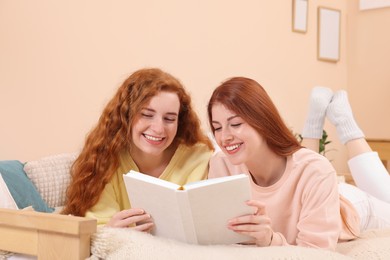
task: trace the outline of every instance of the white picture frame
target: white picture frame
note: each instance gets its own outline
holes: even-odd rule
[[[340,57],[340,47],[341,25],[341,11],[339,10],[320,6],[318,9],[318,37],[317,41],[318,43],[317,52],[317,56],[319,60],[334,62],[339,61]]]
[[[359,9],[362,10],[366,10],[380,8],[386,8],[390,7],[390,0],[360,0],[359,3]]]
[[[292,31],[302,33],[306,33],[307,31],[308,10],[308,0],[292,0]]]

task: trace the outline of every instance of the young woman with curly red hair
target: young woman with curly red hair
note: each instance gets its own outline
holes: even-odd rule
[[[213,148],[207,136],[202,133],[199,120],[191,105],[191,98],[179,81],[171,75],[159,69],[152,68],[138,70],[128,77],[119,88],[117,92],[105,108],[97,124],[88,135],[82,150],[71,169],[72,179],[67,192],[67,200],[63,213],[96,218],[99,224],[115,227],[125,227],[132,226],[138,230],[145,231],[150,230],[153,226],[150,216],[142,209],[131,208],[123,180],[123,174],[133,170],[182,185],[188,182],[200,180],[207,177],[209,159],[212,154]],[[154,194],[145,194],[146,197]]]

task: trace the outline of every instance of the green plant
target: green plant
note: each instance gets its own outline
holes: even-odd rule
[[[332,141],[328,140],[328,135],[326,131],[324,129],[323,132],[322,137],[319,141],[319,153],[325,156],[326,152],[328,152],[327,148],[326,150],[326,145],[330,144],[331,142]],[[296,138],[297,138],[299,142],[301,142],[303,138],[301,135],[302,134],[294,134]]]
[[[319,153],[325,156],[325,154],[327,151],[326,149],[326,145],[330,144],[331,142],[332,141],[328,140],[328,135],[326,131],[324,129],[323,132],[321,140],[320,138],[319,145]]]

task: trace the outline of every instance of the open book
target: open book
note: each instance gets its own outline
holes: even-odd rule
[[[228,244],[244,242],[252,239],[248,236],[239,234],[227,228],[228,220],[238,216],[249,214],[253,214],[254,209],[246,205],[245,201],[251,198],[250,184],[248,176],[244,174],[223,177],[190,183],[182,186],[137,172],[131,171],[124,176],[124,181],[132,208],[142,208],[152,216],[155,226],[152,232],[154,235],[174,239],[185,242],[195,244]]]

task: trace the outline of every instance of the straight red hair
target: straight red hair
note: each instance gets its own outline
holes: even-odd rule
[[[208,103],[208,118],[213,134],[215,130],[212,124],[212,108],[214,104],[221,104],[231,111],[235,113],[243,119],[259,133],[266,141],[270,149],[275,153],[281,156],[286,156],[290,155],[302,147],[299,142],[295,137],[282,119],[276,107],[263,87],[257,81],[244,77],[234,77],[224,82],[218,87],[214,91]]]

